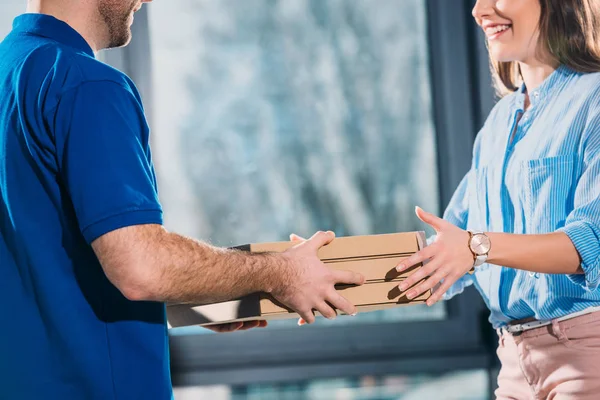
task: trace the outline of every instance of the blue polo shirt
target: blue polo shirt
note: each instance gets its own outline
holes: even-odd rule
[[[16,17],[12,31],[0,45],[0,399],[172,399],[169,369],[167,324],[164,304],[128,301],[107,279],[90,245],[97,237],[119,228],[139,224],[162,224],[162,216],[148,141],[149,132],[140,97],[133,83],[122,73],[96,60],[93,51],[82,37],[65,23],[47,15],[28,14]]]

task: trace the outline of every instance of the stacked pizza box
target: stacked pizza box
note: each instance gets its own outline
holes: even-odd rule
[[[400,233],[376,235],[340,237],[320,249],[318,253],[319,257],[329,268],[359,272],[365,277],[365,284],[360,286],[342,285],[335,287],[339,292],[357,307],[360,313],[402,306],[424,303],[430,296],[430,290],[410,301],[398,288],[399,284],[422,266],[417,265],[399,274],[395,267],[403,260],[423,248],[425,241],[424,232],[406,232]],[[179,304],[171,304],[167,306],[169,326],[174,327],[217,324],[240,321],[298,318],[298,315],[267,294],[256,293],[237,300],[207,305]],[[237,247],[238,250],[256,253],[275,252],[282,252],[297,244],[290,242],[276,242],[251,244]]]

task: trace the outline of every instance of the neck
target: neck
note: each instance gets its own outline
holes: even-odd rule
[[[523,80],[528,93],[529,93],[539,87],[544,81],[547,78],[555,71],[558,66],[558,63],[546,63],[535,60],[532,62],[519,62],[520,69]]]
[[[66,23],[81,35],[95,53],[102,49],[102,36],[97,14],[94,9],[90,9],[89,2],[65,0],[61,1],[43,0],[28,0],[27,13],[38,13],[52,16]]]

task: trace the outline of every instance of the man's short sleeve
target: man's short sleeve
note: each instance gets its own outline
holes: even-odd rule
[[[82,233],[88,243],[111,231],[128,226],[143,224],[162,224],[162,211],[158,198],[155,178],[148,141],[149,131],[141,105],[130,88],[112,81],[85,82],[63,94],[55,110],[48,117],[52,128],[56,146],[59,177],[71,200]]]

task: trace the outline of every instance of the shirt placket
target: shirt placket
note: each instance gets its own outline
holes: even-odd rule
[[[510,161],[513,155],[515,147],[522,135],[522,123],[524,116],[523,103],[521,99],[516,105],[512,115],[512,124],[510,128],[504,154],[501,177],[501,188],[500,192],[502,211],[501,215],[503,231],[506,232],[513,232],[514,226],[514,205],[510,197],[510,196],[507,184],[507,173]]]
[[[504,232],[513,233],[515,229],[515,205],[511,198],[507,184],[507,173],[517,145],[524,136],[532,121],[533,115],[533,105],[525,112],[523,101],[521,98],[515,108],[513,116],[513,122],[506,148],[502,173],[501,199],[502,209],[503,226]],[[529,276],[539,278],[539,273],[529,272]],[[540,94],[536,91],[531,94],[537,100]]]

